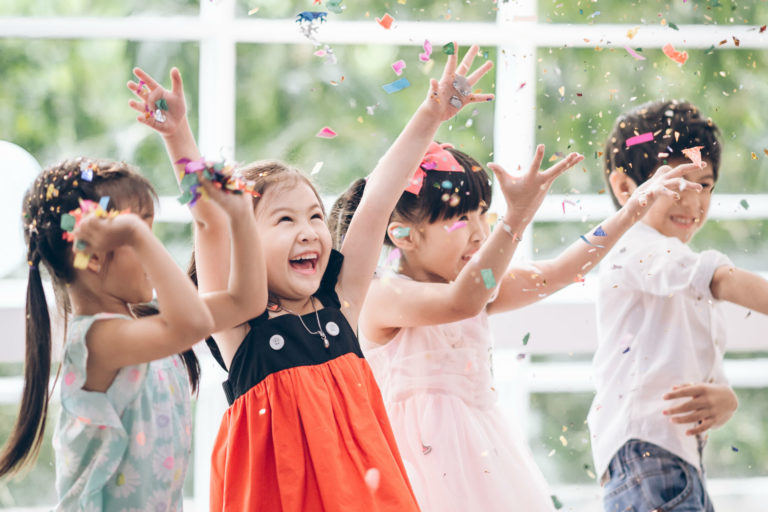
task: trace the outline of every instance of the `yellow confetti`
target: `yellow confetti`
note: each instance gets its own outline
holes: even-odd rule
[[[569,444],[568,443],[567,439],[563,436],[561,435],[559,439],[563,446],[565,447]]]
[[[259,11],[260,7],[256,7],[247,12],[249,16],[254,14]]]
[[[406,5],[407,0],[398,0],[398,3],[402,5]]]
[[[629,39],[633,39],[637,34],[639,30],[639,27],[634,27],[636,28],[629,29],[626,34]]]
[[[564,86],[561,86],[558,90],[559,93],[561,97],[564,96],[565,89]]]
[[[751,152],[751,156],[753,160],[758,160],[758,158],[755,152]]]

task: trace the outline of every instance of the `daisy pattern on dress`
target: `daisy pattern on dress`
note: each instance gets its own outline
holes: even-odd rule
[[[160,482],[169,483],[173,481],[173,477],[176,464],[176,460],[173,453],[171,445],[165,445],[161,446],[155,446],[152,465],[153,470],[153,474]]]
[[[129,450],[132,457],[139,459],[145,459],[153,450],[152,441],[154,434],[150,423],[142,420],[137,420],[134,424],[132,430]]]
[[[174,509],[169,502],[169,498],[167,493],[161,490],[157,490],[149,497],[145,511],[148,512],[172,512]]]
[[[127,498],[138,489],[141,482],[141,477],[134,467],[129,463],[125,463],[118,470],[114,476],[110,484],[111,490],[116,497],[123,498]]]

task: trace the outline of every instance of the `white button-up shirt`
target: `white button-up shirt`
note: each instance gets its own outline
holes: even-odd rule
[[[675,237],[666,237],[642,222],[638,222],[623,237],[601,264],[597,304],[598,346],[593,361],[593,374],[597,391],[588,416],[593,454],[598,477],[604,473],[616,451],[631,438],[655,444],[677,455],[697,468],[700,462],[696,437],[684,434],[692,425],[673,424],[662,411],[689,399],[665,401],[661,397],[676,385],[703,382],[726,383],[722,363],[725,346],[725,327],[710,289],[711,278],[718,267],[732,264],[726,256],[711,249],[698,254]]]

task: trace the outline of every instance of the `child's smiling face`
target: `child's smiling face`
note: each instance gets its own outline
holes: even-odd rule
[[[703,188],[701,192],[690,189],[684,189],[680,191],[680,199],[676,200],[667,196],[660,196],[646,214],[642,221],[664,235],[670,237],[675,237],[687,244],[693,236],[703,225],[706,220],[710,206],[711,196],[715,182],[710,161],[706,167],[687,173],[684,178],[692,182],[701,184]],[[687,162],[680,160],[671,162],[667,165],[675,166]]]
[[[330,232],[326,224],[322,207],[311,187],[302,181],[297,181],[292,183],[276,184],[265,191],[256,208],[256,219],[267,268],[268,289],[272,295],[289,300],[305,299],[317,291],[328,262],[332,245]]]

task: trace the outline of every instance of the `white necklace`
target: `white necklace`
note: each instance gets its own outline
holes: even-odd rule
[[[267,308],[269,311],[276,312],[281,310],[298,317],[302,325],[307,332],[312,335],[319,335],[323,342],[324,347],[329,349],[329,340],[322,328],[317,310],[315,306],[314,297],[310,296],[311,302],[318,325],[318,331],[312,331],[307,327],[302,318],[302,316],[281,305],[271,301],[268,301]]]

